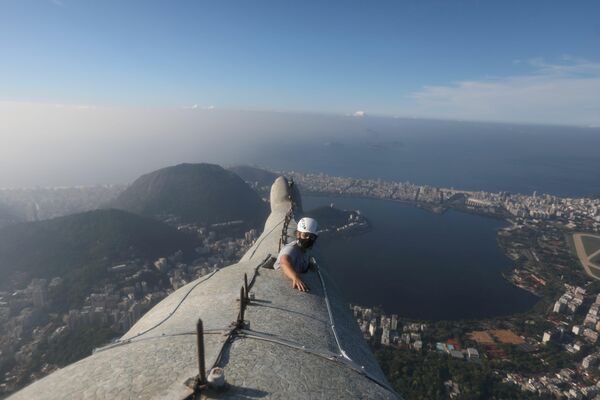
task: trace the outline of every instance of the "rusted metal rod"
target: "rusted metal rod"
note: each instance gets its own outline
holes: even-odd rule
[[[240,307],[238,319],[238,327],[242,328],[244,321],[245,304],[244,299],[244,287],[242,286],[240,290]]]
[[[205,384],[207,380],[206,378],[205,357],[204,339],[203,334],[204,334],[203,329],[203,323],[202,319],[198,319],[197,326],[197,348],[198,352],[199,374],[198,378],[199,380],[199,384]]]

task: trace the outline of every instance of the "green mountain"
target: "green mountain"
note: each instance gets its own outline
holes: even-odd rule
[[[261,226],[267,214],[267,206],[251,188],[236,174],[217,165],[201,163],[203,164],[182,164],[158,170],[140,177],[134,182],[112,203],[113,207],[152,217],[171,215],[179,217],[182,221],[206,224],[211,224],[230,221],[241,220],[245,221],[248,226]]]
[[[82,293],[86,293],[90,286],[106,277],[108,267],[122,261],[137,258],[148,261],[152,261],[159,257],[169,256],[180,249],[192,256],[195,243],[194,239],[161,222],[145,218],[120,210],[98,210],[42,221],[16,224],[0,229],[0,273],[3,278],[0,282],[0,286],[10,287],[16,284],[25,284],[32,278],[48,278],[60,276],[66,279],[70,286]]]

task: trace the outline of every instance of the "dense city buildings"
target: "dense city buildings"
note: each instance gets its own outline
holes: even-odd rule
[[[404,319],[394,315],[388,315],[378,308],[350,305],[351,309],[366,339],[377,353],[377,349],[386,349],[396,355],[400,360],[404,357],[416,357],[424,362],[434,355],[446,357],[448,361],[462,361],[466,371],[472,365],[499,382],[511,386],[524,393],[529,393],[534,397],[566,399],[599,399],[600,387],[597,383],[600,376],[600,350],[596,345],[599,325],[594,322],[600,307],[597,296],[589,296],[584,288],[564,284],[564,293],[557,299],[556,304],[567,304],[559,313],[552,311],[536,320],[521,321],[527,328],[519,329],[518,317],[495,321],[436,322],[428,323]],[[582,309],[582,305],[586,305],[585,317],[573,315]],[[453,387],[459,390],[464,381],[454,380]],[[505,328],[491,328],[499,324]],[[446,331],[449,324],[452,331]],[[382,361],[389,360],[389,355]]]
[[[530,374],[515,372],[505,372],[503,381],[519,386],[521,390],[537,394],[569,399],[592,399],[600,393],[598,361],[600,356],[600,351],[596,346],[599,326],[597,323],[600,306],[598,295],[589,295],[585,289],[564,284],[565,291],[555,302],[551,312],[547,315],[548,329],[544,331],[541,342],[532,344],[537,347],[543,347],[553,346],[559,354],[563,350],[568,362],[565,367],[557,371],[548,370],[544,373]],[[585,316],[578,315],[584,304],[588,304]],[[530,341],[535,340],[534,336],[530,337]]]
[[[535,191],[532,195],[498,192],[468,191],[451,188],[440,188],[424,185],[418,185],[408,182],[389,182],[378,179],[374,180],[338,177],[321,174],[309,174],[294,172],[284,172],[289,176],[302,188],[303,192],[350,196],[359,196],[415,203],[441,211],[445,208],[453,207],[500,217],[529,220],[551,220],[565,222],[571,229],[584,229],[592,231],[600,231],[600,198],[567,198],[544,194],[539,196]]]

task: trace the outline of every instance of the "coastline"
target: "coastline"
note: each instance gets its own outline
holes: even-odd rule
[[[498,214],[490,214],[467,206],[461,207],[455,204],[438,204],[429,202],[415,201],[379,197],[360,194],[348,194],[328,192],[319,192],[307,190],[304,190],[305,195],[309,196],[318,197],[349,198],[364,199],[386,201],[394,202],[412,206],[437,214],[442,214],[451,209],[461,212],[493,219],[506,221],[510,223],[510,215]]]

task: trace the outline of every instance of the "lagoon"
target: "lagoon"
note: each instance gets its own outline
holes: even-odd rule
[[[368,306],[382,306],[386,313],[396,313],[403,317],[428,320],[452,320],[494,317],[527,311],[536,303],[537,297],[516,287],[503,278],[502,272],[510,270],[512,263],[497,245],[496,231],[504,226],[506,222],[451,210],[443,214],[434,214],[411,205],[390,201],[360,198],[303,196],[303,205],[306,210],[333,203],[337,208],[359,210],[371,221],[372,229],[367,233],[349,237],[325,238],[317,244],[319,261],[326,269],[348,302]]]

